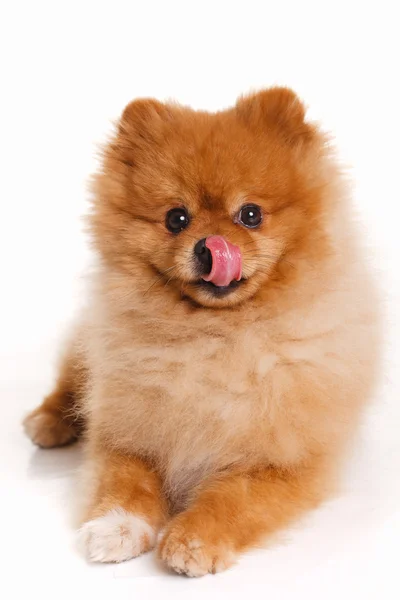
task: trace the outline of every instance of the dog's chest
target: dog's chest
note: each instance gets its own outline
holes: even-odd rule
[[[150,455],[165,464],[172,474],[180,471],[180,478],[192,479],[194,473],[200,474],[220,464],[232,462],[240,459],[244,444],[252,427],[258,427],[266,412],[268,400],[265,393],[265,380],[276,359],[271,343],[264,332],[238,330],[229,335],[222,335],[217,332],[185,338],[181,341],[160,335],[159,343],[146,343],[146,339],[136,344],[129,366],[133,395],[127,395],[120,413],[124,418],[118,422],[123,431],[121,437],[136,451]]]

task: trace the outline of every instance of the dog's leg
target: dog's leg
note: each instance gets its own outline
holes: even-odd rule
[[[171,568],[180,573],[184,573],[190,576],[198,576],[223,570],[232,564],[240,551],[261,543],[265,537],[285,526],[304,511],[317,505],[323,497],[322,468],[316,464],[288,472],[280,471],[272,468],[247,474],[233,474],[206,482],[199,488],[195,497],[187,510],[171,520],[159,545],[158,552],[160,558]]]
[[[71,346],[61,362],[59,374],[55,388],[44,400],[42,404],[27,416],[23,422],[24,429],[33,442],[44,448],[50,448],[65,445],[75,441],[81,432],[83,427],[82,417],[78,416],[78,406],[87,375],[82,354]]]
[[[112,452],[107,452],[103,449],[92,453],[92,457],[86,466],[86,475],[89,488],[89,503],[83,523],[79,531],[79,545],[89,561],[100,562],[120,562],[130,559],[150,550],[154,547],[159,529],[164,525],[167,515],[167,507],[161,491],[161,482],[159,476],[141,459]]]

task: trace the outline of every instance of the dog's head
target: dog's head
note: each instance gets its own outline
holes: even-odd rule
[[[116,136],[106,149],[103,171],[97,178],[92,227],[96,243],[106,261],[138,278],[135,283],[145,293],[178,293],[204,306],[217,307],[232,306],[253,296],[275,276],[279,265],[293,246],[300,244],[318,212],[321,181],[322,139],[314,127],[305,122],[304,107],[293,92],[284,88],[273,88],[239,100],[234,108],[214,114],[199,112],[172,104],[163,104],[154,100],[137,100],[128,105],[121,118]]]

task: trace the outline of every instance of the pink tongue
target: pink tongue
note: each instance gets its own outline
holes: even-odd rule
[[[242,261],[240,248],[230,243],[223,236],[211,236],[206,239],[206,247],[210,250],[212,257],[212,267],[211,271],[208,275],[203,276],[203,280],[212,282],[215,286],[228,286],[234,280],[240,281],[242,272]]]

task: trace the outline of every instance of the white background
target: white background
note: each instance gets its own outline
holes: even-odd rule
[[[47,598],[70,596],[156,597],[157,593],[182,597],[235,597],[390,599],[399,597],[398,560],[400,526],[399,441],[399,308],[400,304],[399,165],[399,34],[394,1],[365,2],[270,2],[144,1],[17,2],[1,2],[0,27],[0,204],[0,400],[0,545],[1,563],[0,595],[8,584],[7,599],[23,592]],[[232,571],[195,581],[167,574],[151,555],[117,566],[88,566],[75,550],[71,515],[74,496],[74,472],[81,458],[78,447],[47,452],[35,449],[21,432],[20,419],[51,387],[58,344],[83,295],[81,276],[90,258],[80,219],[87,209],[87,179],[96,167],[96,149],[127,102],[138,96],[171,97],[196,108],[219,109],[230,105],[241,92],[277,83],[293,86],[310,107],[310,116],[321,120],[325,128],[334,132],[344,162],[353,166],[354,196],[379,279],[386,309],[386,344],[381,386],[349,460],[341,495],[308,518],[267,549],[249,553]]]

